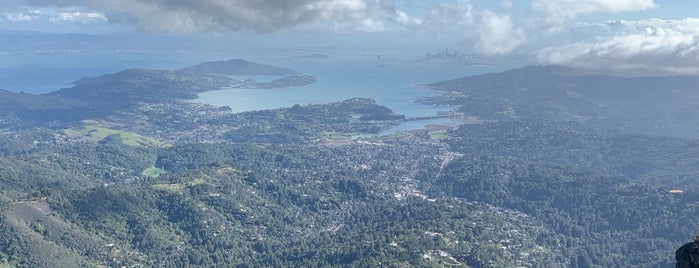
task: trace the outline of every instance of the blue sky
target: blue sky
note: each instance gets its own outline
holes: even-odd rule
[[[240,36],[243,32],[250,43],[275,41],[283,43],[287,40],[296,45],[330,43],[334,40],[352,40],[359,45],[370,46],[400,45],[442,48],[451,47],[463,51],[490,56],[525,55],[543,64],[549,63],[592,68],[613,66],[620,69],[654,69],[678,73],[699,73],[695,63],[699,61],[699,1],[693,0],[533,0],[511,1],[442,0],[177,0],[6,0],[0,11],[0,29],[35,30],[64,33],[69,32],[106,34],[116,32],[139,32],[147,35],[216,36]]]

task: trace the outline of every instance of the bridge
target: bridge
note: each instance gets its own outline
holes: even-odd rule
[[[451,113],[445,114],[431,116],[415,117],[406,118],[402,120],[405,121],[409,121],[428,120],[433,119],[450,118],[457,119],[462,117],[466,115],[467,114],[461,113],[449,112]]]

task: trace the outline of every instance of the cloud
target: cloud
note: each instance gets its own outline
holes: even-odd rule
[[[423,21],[423,19],[412,16],[400,10],[396,10],[396,14],[395,19],[398,23],[399,24],[405,26],[411,26],[422,25]]]
[[[50,17],[49,21],[53,23],[63,24],[66,23],[74,23],[87,24],[103,22],[107,22],[108,20],[105,15],[95,12],[59,12],[55,15]]]
[[[648,34],[645,29],[630,22],[617,21],[604,24],[573,24],[576,17],[597,13],[616,13],[651,9],[656,7],[654,0],[531,0],[531,7],[505,0],[498,5],[483,5],[480,1],[462,0],[403,1],[395,0],[119,0],[16,0],[33,6],[60,10],[48,17],[51,23],[87,23],[106,22],[134,26],[140,30],[155,32],[214,32],[247,31],[266,32],[291,29],[298,31],[346,33],[367,32],[371,33],[384,32],[416,35],[433,43],[442,40],[448,45],[455,41],[461,45],[460,50],[479,51],[487,55],[501,55],[515,52],[536,51],[536,57],[543,62],[566,63],[575,59],[592,65],[603,60],[600,55],[619,50],[633,51],[632,45],[622,43],[642,41],[678,49],[692,42],[690,30],[661,24],[650,27],[656,35]],[[639,63],[643,60],[629,56],[626,61]],[[662,50],[656,49],[660,55],[671,56]],[[609,56],[620,60],[623,53]],[[634,48],[645,52],[648,47]],[[550,47],[539,50],[542,44]],[[574,54],[565,51],[574,49]],[[23,16],[13,16],[15,20]],[[662,30],[667,35],[661,36]]]
[[[515,25],[515,20],[511,12],[512,6],[511,2],[503,2],[504,12],[495,12],[491,10],[474,5],[471,1],[460,0],[448,3],[442,3],[435,6],[429,11],[425,17],[422,27],[424,31],[440,33],[444,35],[455,34],[464,42],[474,44],[472,47],[488,55],[497,55],[509,53],[513,51],[525,43],[526,39],[524,29]]]
[[[575,16],[579,14],[587,14],[603,12],[608,12],[617,13],[631,11],[638,11],[657,7],[653,0],[534,0],[532,3],[532,9],[536,11],[541,11],[547,14],[558,14],[571,16]]]
[[[461,29],[466,26],[470,26],[475,22],[478,11],[470,1],[458,1],[450,3],[441,3],[431,8],[425,17],[425,25],[430,27],[429,30],[442,30]]]
[[[524,30],[520,28],[516,28],[510,15],[502,14],[497,14],[488,10],[486,10],[481,13],[482,25],[480,30],[479,39],[477,47],[484,53],[488,55],[497,54],[505,54],[513,51],[525,42],[525,37]]]
[[[678,74],[699,74],[699,66],[695,63],[699,62],[699,19],[688,18],[683,20],[664,20],[656,19],[637,21],[615,21],[593,26],[597,27],[613,27],[615,34],[584,40],[561,46],[543,48],[535,54],[539,62],[547,64],[557,64],[584,68],[608,70],[623,72],[660,72]]]
[[[82,23],[109,22],[121,24],[134,25],[137,29],[153,32],[219,32],[252,30],[259,32],[269,32],[282,29],[292,29],[304,31],[351,33],[362,32],[375,33],[379,32],[422,33],[427,38],[432,38],[436,35],[446,35],[451,40],[458,40],[469,44],[474,48],[488,54],[504,54],[516,49],[525,41],[522,29],[516,27],[511,14],[507,12],[492,12],[483,8],[477,8],[468,0],[457,0],[453,2],[429,2],[430,7],[423,7],[426,14],[419,17],[397,8],[396,0],[119,0],[20,0],[27,4],[40,7],[49,7],[72,11],[58,13],[49,17],[49,21],[55,23]],[[504,2],[506,8],[512,8],[511,2]]]
[[[654,8],[657,6],[653,0],[532,0],[532,10],[543,15],[543,22],[548,30],[552,32],[559,31],[566,27],[570,21],[580,15],[599,13],[617,13],[633,11],[640,11]]]
[[[31,11],[23,12],[17,12],[5,13],[3,14],[6,20],[7,20],[11,22],[30,22],[39,19],[41,16],[41,12],[38,10],[29,10]]]
[[[110,0],[24,0],[28,5],[43,6],[74,7],[90,10],[104,11],[110,21],[132,24],[142,30],[157,32],[233,31],[250,29],[260,32],[265,32],[323,20],[327,22],[348,25],[350,21],[357,22],[350,25],[373,30],[381,30],[382,17],[390,17],[395,16],[395,7],[390,0],[122,0],[118,1]]]
[[[423,19],[409,14],[404,11],[397,9],[392,0],[378,0],[346,1],[341,5],[336,5],[331,3],[343,2],[336,0],[322,1],[324,3],[318,6],[323,12],[313,20],[301,23],[299,29],[324,32],[345,33],[351,33],[362,32],[366,33],[389,32],[399,32],[414,31],[422,25]]]

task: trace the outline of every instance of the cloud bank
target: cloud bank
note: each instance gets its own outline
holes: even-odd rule
[[[553,32],[565,29],[569,22],[580,15],[599,13],[617,13],[633,11],[640,11],[654,8],[657,6],[653,0],[532,0],[532,10],[542,15],[543,21],[547,30]]]
[[[515,25],[515,19],[511,11],[511,7],[508,3],[504,11],[498,12],[480,7],[469,1],[462,0],[448,3],[442,3],[431,8],[419,26],[421,31],[442,34],[455,34],[457,38],[465,43],[475,44],[472,47],[487,55],[498,55],[510,53],[516,49],[526,41],[524,29]]]
[[[32,10],[25,12],[14,12],[4,13],[3,16],[7,21],[14,22],[30,22],[39,19],[42,15],[40,11],[35,9],[36,10]]]
[[[50,18],[51,22],[58,23],[69,22],[90,23],[106,21],[133,25],[138,29],[151,32],[219,32],[249,30],[260,32],[270,32],[283,29],[310,30],[321,32],[363,32],[374,33],[381,32],[428,33],[432,35],[451,35],[453,39],[461,40],[488,55],[509,53],[524,43],[524,30],[516,27],[512,16],[507,12],[496,12],[481,8],[477,8],[468,0],[431,4],[426,13],[416,16],[398,9],[395,0],[119,0],[21,0],[30,5],[40,7],[54,6],[61,8],[89,10],[81,12],[62,12]]]
[[[536,62],[543,64],[558,64],[578,67],[626,70],[658,70],[675,73],[699,73],[699,68],[693,65],[699,61],[699,23],[697,19],[669,20],[616,21],[592,24],[575,23],[579,17],[601,13],[639,12],[659,7],[653,0],[532,0],[529,6],[516,5],[507,0],[503,0],[499,6],[484,6],[482,1],[461,0],[417,2],[394,0],[119,0],[15,0],[27,5],[26,11],[2,13],[2,19],[13,22],[30,22],[45,17],[54,24],[71,24],[113,23],[131,25],[140,30],[152,32],[213,32],[242,31],[271,32],[279,30],[308,31],[323,33],[379,33],[383,32],[400,33],[435,40],[456,41],[463,45],[462,49],[478,51],[486,55],[522,54],[531,53]],[[59,10],[49,15],[41,12],[42,8],[54,8]],[[412,10],[409,5],[421,7]]]
[[[105,11],[110,21],[124,22],[132,24],[141,30],[159,32],[232,31],[246,29],[251,29],[261,32],[273,31],[319,20],[352,21],[357,21],[369,27],[378,27],[378,19],[394,12],[392,1],[376,0],[118,0],[23,0],[26,4],[37,6],[77,7],[93,10]]]
[[[488,10],[482,12],[482,25],[479,36],[480,37],[477,46],[477,48],[487,55],[498,54],[506,54],[518,48],[521,44],[525,42],[525,35],[523,29],[515,27],[512,19],[510,15],[497,14]]]
[[[105,15],[95,12],[59,12],[55,15],[50,17],[49,21],[53,23],[57,23],[62,24],[67,23],[71,23],[90,24],[94,23],[107,22],[108,20]]]
[[[615,28],[613,35],[599,36],[588,40],[584,40],[561,46],[543,48],[536,53],[536,57],[539,62],[550,64],[556,64],[593,69],[634,72],[643,72],[660,71],[665,73],[684,74],[699,74],[699,23],[699,19],[688,18],[683,20],[666,20],[654,19],[638,21],[614,21],[598,25],[588,25],[584,27],[607,28]]]

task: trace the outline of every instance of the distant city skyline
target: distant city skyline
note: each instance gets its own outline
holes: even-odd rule
[[[614,66],[620,69],[657,69],[668,72],[685,73],[699,73],[695,65],[699,57],[699,2],[688,0],[530,0],[526,1],[410,0],[300,0],[293,1],[253,0],[202,0],[168,1],[132,0],[115,1],[103,0],[6,0],[7,4],[0,7],[0,30],[27,30],[68,33],[108,34],[118,32],[190,37],[195,40],[200,37],[236,38],[250,44],[268,44],[300,46],[344,44],[357,47],[436,48],[448,47],[471,54],[490,56],[525,55],[542,64],[558,64],[590,68]]]

